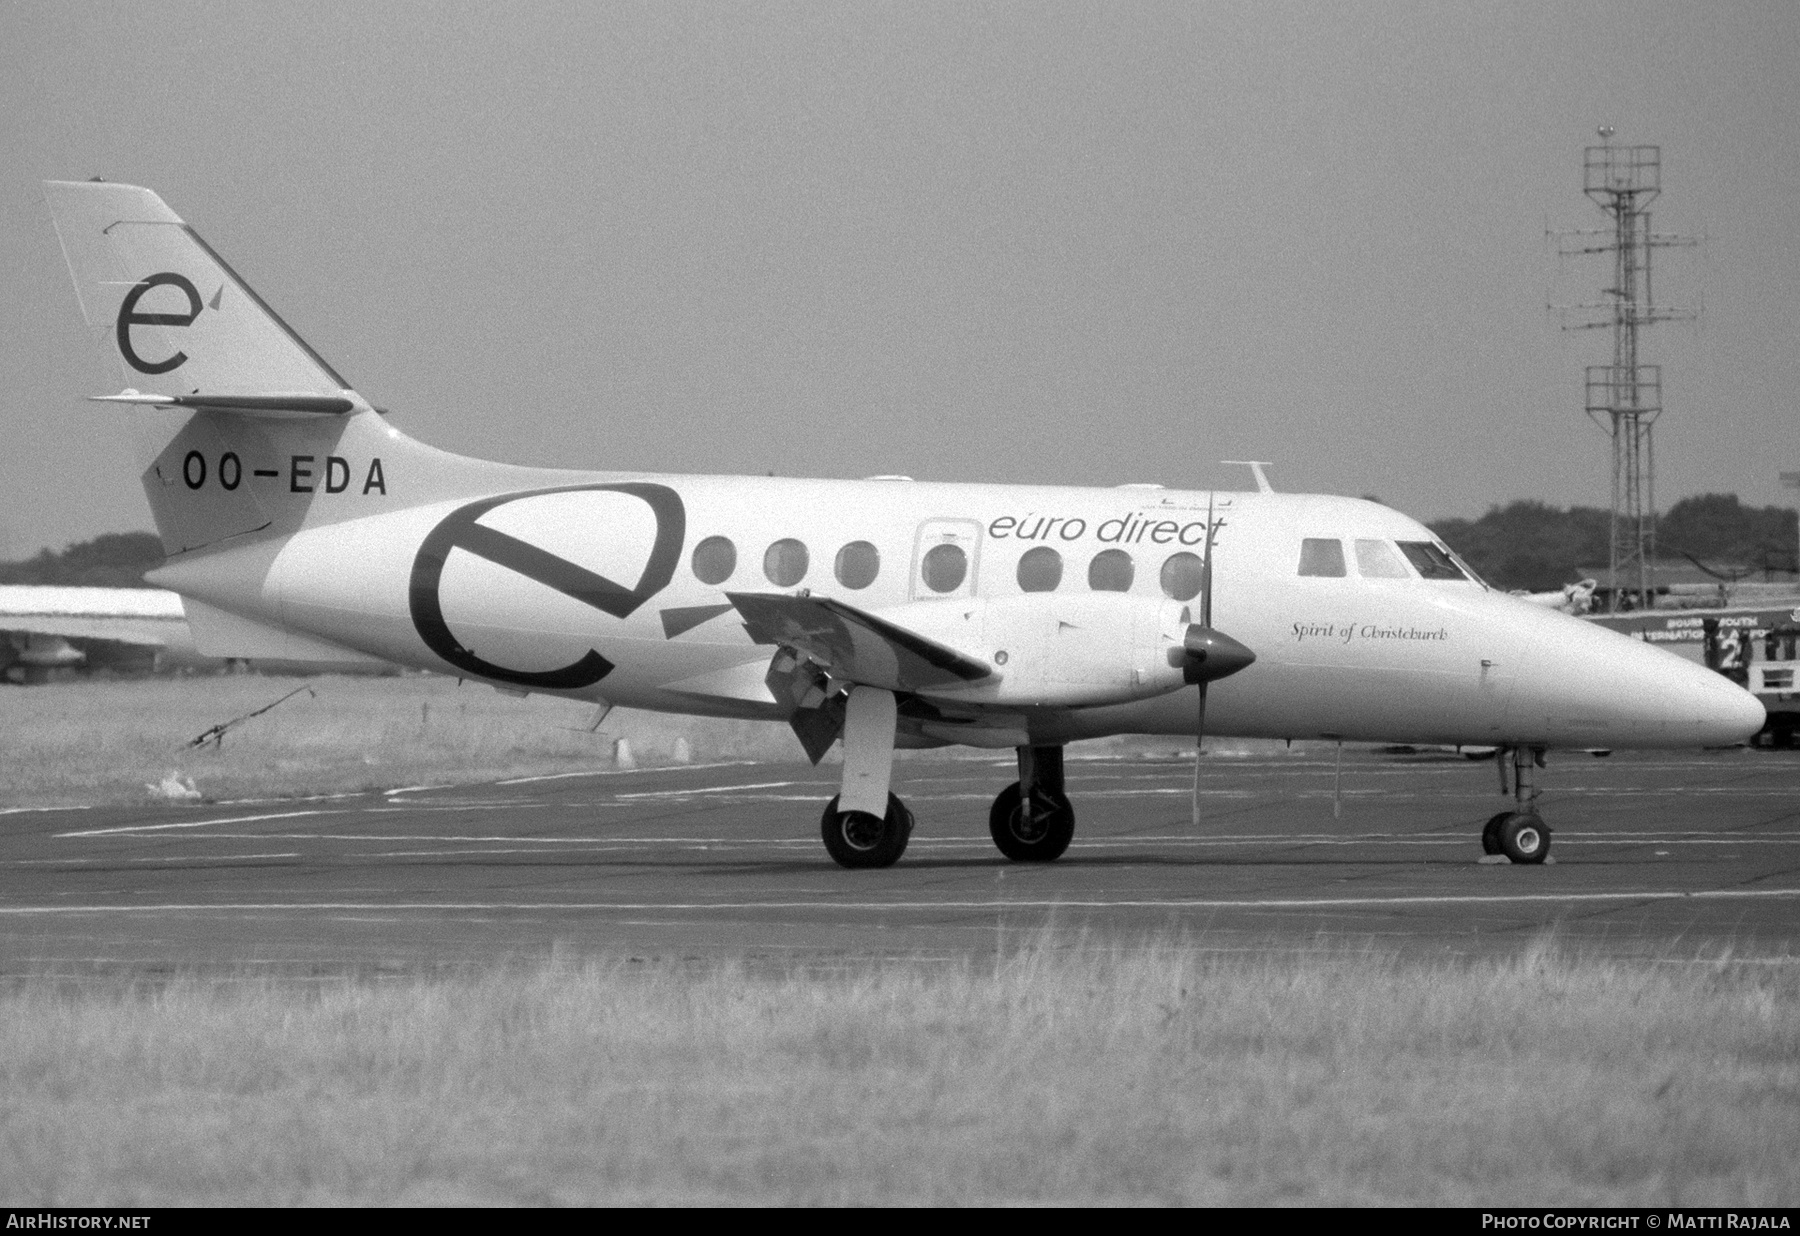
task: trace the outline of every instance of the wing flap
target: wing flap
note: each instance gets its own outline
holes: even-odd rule
[[[743,618],[745,627],[755,643],[795,648],[827,669],[836,678],[902,692],[973,683],[995,677],[995,671],[983,661],[831,598],[727,592],[727,596]]]

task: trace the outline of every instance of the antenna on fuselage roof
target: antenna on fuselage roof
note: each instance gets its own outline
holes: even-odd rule
[[[1273,466],[1271,461],[1219,461],[1223,464],[1229,465],[1248,466],[1252,471],[1260,493],[1271,493],[1275,492],[1263,471],[1264,467]]]

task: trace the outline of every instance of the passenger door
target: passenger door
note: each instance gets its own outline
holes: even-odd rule
[[[968,519],[940,518],[921,522],[916,535],[908,596],[913,600],[956,599],[975,595],[982,524]]]

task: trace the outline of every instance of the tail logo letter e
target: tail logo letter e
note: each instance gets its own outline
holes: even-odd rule
[[[165,360],[155,362],[143,360],[135,351],[130,334],[132,326],[189,326],[201,312],[202,300],[194,284],[184,276],[169,271],[151,275],[131,288],[122,301],[116,324],[117,345],[122,356],[134,369],[146,374],[162,374],[177,368],[187,360],[186,353],[178,351]],[[158,286],[176,286],[186,293],[189,305],[188,313],[139,313],[136,307],[141,298]]]

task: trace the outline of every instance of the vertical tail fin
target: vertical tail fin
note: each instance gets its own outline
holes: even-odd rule
[[[349,491],[352,440],[364,444],[356,455],[364,495],[387,495],[378,451],[398,449],[397,435],[375,428],[376,415],[335,370],[291,330],[159,196],[146,188],[97,182],[46,182],[45,192],[86,322],[122,365],[127,391],[97,398],[170,409],[176,417],[145,412],[133,417],[146,467],[141,479],[166,550],[173,555],[268,531],[289,532],[307,518],[315,493],[338,494]]]
[[[45,192],[87,325],[103,337],[119,358],[128,388],[161,395],[273,395],[347,396],[363,407],[341,376],[289,328],[158,195],[147,189],[123,184],[54,181],[45,183]]]

